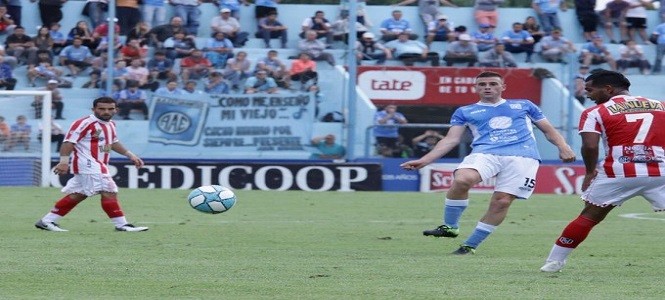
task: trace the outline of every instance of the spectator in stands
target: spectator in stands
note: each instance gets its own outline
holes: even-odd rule
[[[301,33],[298,35],[305,40],[307,31],[312,31],[316,32],[316,39],[325,38],[326,45],[331,45],[333,41],[333,33],[331,24],[328,19],[325,18],[324,12],[319,10],[315,12],[314,16],[305,18],[301,25]]]
[[[505,45],[501,43],[497,43],[492,50],[487,51],[481,54],[479,60],[480,61],[479,66],[482,67],[512,68],[517,67],[517,63],[516,63],[514,58],[510,52],[505,51]]]
[[[108,0],[87,0],[82,14],[86,16],[90,19],[92,28],[95,28],[101,24],[104,20],[106,12],[108,8]]]
[[[494,48],[494,46],[498,43],[498,39],[494,36],[493,31],[490,24],[483,23],[479,25],[479,26],[477,31],[471,33],[472,40],[476,43],[479,52],[483,52]]]
[[[7,36],[5,41],[6,47],[6,51],[7,55],[14,56],[18,60],[19,64],[26,64],[29,60],[29,58],[35,56],[38,49],[34,44],[33,40],[29,36],[25,35],[25,31],[24,27],[16,26],[12,35]]]
[[[11,151],[14,146],[23,145],[25,151],[29,150],[30,139],[31,129],[31,125],[27,124],[27,118],[23,115],[18,115],[16,123],[11,125],[10,130],[11,136],[8,142],[5,146],[4,151]]]
[[[454,37],[453,41],[458,39],[458,37],[462,34],[468,34],[467,29],[467,27],[463,25],[458,25],[460,26],[455,27],[453,32],[454,36]]]
[[[145,62],[140,58],[136,58],[131,61],[131,63],[127,69],[127,72],[125,76],[128,81],[132,80],[138,82],[139,88],[142,89],[148,89],[154,92],[159,86],[159,81],[150,81],[150,73],[148,69],[144,66]]]
[[[29,0],[32,2],[38,1],[38,7],[42,24],[42,26],[50,26],[50,24],[57,23],[61,21],[63,17],[62,7],[67,1],[57,0]]]
[[[177,80],[177,75],[173,70],[173,61],[167,59],[164,51],[159,50],[154,53],[153,58],[148,61],[147,68],[150,73],[150,77],[149,81],[163,80],[165,79],[170,81],[173,80]]]
[[[103,70],[102,75],[103,87],[105,87],[104,83],[106,82],[108,75],[112,76],[114,82],[118,82],[121,88],[125,86],[125,82],[127,78],[127,71],[128,71],[126,62],[123,60],[117,60],[112,68],[108,68],[108,67]]]
[[[196,48],[194,40],[190,37],[186,37],[184,32],[176,32],[173,37],[167,39],[163,44],[164,49],[166,50],[166,54],[167,58],[173,61],[178,58],[183,58],[191,55]]]
[[[17,81],[13,76],[12,68],[11,67],[8,63],[4,62],[4,57],[0,55],[0,88],[4,88],[7,90],[13,90],[17,82]]]
[[[264,70],[260,70],[255,72],[254,76],[250,76],[246,81],[244,85],[244,94],[264,93],[273,94],[278,92],[278,88],[277,84],[273,78],[267,76],[267,72]]]
[[[373,25],[367,16],[366,11],[366,0],[358,0],[356,4],[357,12],[357,17],[356,21],[367,27],[372,27]],[[346,15],[347,17],[349,14],[349,0],[340,0],[340,16]]]
[[[533,53],[534,47],[534,40],[532,36],[525,30],[523,30],[523,25],[517,22],[512,24],[512,30],[508,30],[502,35],[501,40],[504,43],[506,51],[513,53],[521,53],[526,52],[526,58],[525,62],[529,63],[532,62],[531,57]]]
[[[474,0],[474,17],[478,25],[483,24],[488,24],[493,27],[496,27],[498,23],[498,6],[504,3],[504,0]]]
[[[413,66],[415,62],[424,62],[429,60],[432,66],[439,66],[439,55],[435,52],[430,52],[428,47],[424,43],[414,40],[409,40],[410,34],[407,32],[403,32],[398,35],[398,39],[389,42],[384,45],[393,52],[393,57],[403,62],[407,66]]]
[[[355,48],[356,52],[357,62],[360,66],[362,60],[376,60],[376,65],[383,65],[387,59],[392,59],[392,52],[386,47],[381,43],[375,40],[375,36],[372,32],[367,32],[363,34],[362,39],[358,40]]]
[[[93,34],[96,38],[100,39],[100,38],[108,36],[109,27],[108,26],[110,21],[110,17],[105,20],[107,21],[100,24],[96,27],[95,26],[93,30]],[[115,18],[113,19],[114,23],[114,32],[116,35],[120,35],[120,25],[118,25],[118,20],[119,19]]]
[[[183,22],[181,18],[177,16],[173,16],[170,20],[169,24],[160,25],[155,27],[150,30],[148,34],[151,40],[150,45],[154,46],[158,49],[162,49],[165,47],[163,45],[166,40],[175,36],[175,33],[180,32],[184,32],[186,35],[186,30],[182,24]]]
[[[423,133],[413,138],[412,141],[414,156],[415,157],[419,158],[423,156],[433,149],[438,142],[446,136],[441,134],[435,130],[427,130]]]
[[[399,125],[408,123],[408,121],[404,115],[397,111],[397,105],[386,105],[384,109],[376,112],[374,116],[374,126],[373,133],[376,140],[377,153],[386,153],[386,149],[392,150],[398,148]]]
[[[426,30],[425,34],[429,34],[428,26],[431,22],[436,21],[438,15],[442,14],[439,10],[440,3],[446,6],[454,7],[458,6],[446,0],[405,0],[394,5],[396,6],[407,5],[417,2],[418,8],[418,13],[423,24],[423,26]]]
[[[442,42],[454,41],[455,39],[454,29],[452,23],[448,21],[448,16],[440,14],[434,20],[429,22],[427,26],[427,32],[426,43],[429,47],[433,41],[444,41]]]
[[[118,59],[125,60],[129,64],[136,59],[143,61],[147,60],[148,52],[148,46],[140,46],[140,41],[137,39],[132,39],[127,41],[127,42],[120,50],[118,54]]]
[[[548,62],[565,62],[564,57],[569,53],[574,53],[576,49],[573,43],[564,37],[562,35],[562,31],[558,28],[552,29],[551,35],[543,37],[540,42],[541,50],[541,55],[542,59]]]
[[[204,92],[210,94],[216,95],[225,94],[229,94],[229,86],[220,72],[215,71],[210,73],[207,83],[204,86]]]
[[[55,23],[50,25],[50,30],[49,34],[53,40],[53,54],[55,55],[59,55],[60,51],[66,46],[67,46],[67,39],[65,35],[61,32],[59,31],[60,29],[60,25],[59,23]]]
[[[332,134],[328,134],[324,136],[313,137],[311,141],[311,144],[317,151],[311,154],[310,159],[343,159],[346,153],[345,147],[341,145],[336,143],[336,137]]]
[[[186,82],[192,79],[200,79],[208,76],[212,68],[212,63],[208,59],[203,56],[203,52],[195,48],[190,55],[182,59],[180,64],[181,68],[181,72],[182,80]],[[227,66],[228,68],[228,61]]]
[[[41,52],[39,56],[38,61],[33,65],[29,65],[27,76],[29,81],[29,85],[32,87],[36,86],[35,82],[37,78],[40,78],[48,80],[55,80],[59,82],[63,81],[61,77],[63,74],[63,72],[52,64],[52,59],[50,59],[48,53]]]
[[[566,1],[562,0],[533,0],[532,7],[537,14],[544,31],[546,35],[549,35],[551,31],[555,28],[561,28],[561,24],[558,17],[558,10],[560,9],[565,12],[567,10],[567,6]],[[525,29],[529,29],[525,27]]]
[[[0,55],[3,56],[4,56],[4,62],[8,63],[11,67],[13,69],[15,68],[18,63],[18,61],[15,56],[10,56],[5,53],[5,49],[4,45],[0,44]]]
[[[310,55],[305,52],[301,52],[296,60],[292,60],[291,67],[289,72],[290,76],[289,79],[292,81],[297,81],[301,83],[300,91],[309,91],[311,88],[316,86],[318,79],[318,74],[316,71],[316,63],[312,60]]]
[[[69,32],[67,36],[66,44],[64,45],[69,45],[73,44],[73,40],[77,37],[82,40],[82,44],[90,49],[96,49],[99,43],[101,37],[95,37],[92,32],[89,28],[87,22],[83,21],[79,21]]]
[[[150,28],[157,26],[162,25],[166,23],[166,8],[164,0],[142,0],[142,5],[141,9],[142,13],[142,21]]]
[[[193,80],[188,80],[190,81],[186,81],[186,82],[183,89],[185,95],[186,94],[193,95],[202,94],[203,92],[197,89],[197,82]]]
[[[137,22],[136,26],[131,29],[126,38],[126,43],[133,39],[137,39],[142,47],[150,45],[150,34],[149,36],[150,29],[150,25],[144,21],[142,21],[138,23]]]
[[[627,23],[625,19],[625,15],[626,11],[630,8],[630,3],[626,1],[622,0],[613,0],[608,2],[603,12],[604,29],[607,37],[610,38],[610,43],[615,44],[619,43],[614,38],[613,27],[615,26],[619,28],[620,33],[620,37],[619,41],[623,41],[627,40]]]
[[[278,56],[278,52],[275,50],[271,50],[267,52],[267,56],[257,61],[255,69],[255,73],[259,71],[267,71],[267,76],[273,78],[279,87],[288,88],[288,78],[289,74],[286,66],[281,60]]]
[[[256,38],[262,38],[265,44],[265,48],[272,48],[270,45],[270,39],[280,38],[281,44],[281,48],[286,48],[287,42],[287,26],[284,26],[281,22],[277,20],[277,13],[275,12],[267,15],[267,17],[261,19],[258,23],[258,30],[256,34]]]
[[[589,73],[589,66],[585,65],[580,65],[578,72],[574,77],[573,88],[573,94],[576,99],[580,102],[583,106],[587,97],[587,93],[585,87],[585,80]]]
[[[314,30],[310,30],[306,32],[305,39],[299,41],[297,49],[301,52],[305,52],[309,54],[311,58],[315,61],[324,61],[328,62],[331,66],[335,66],[335,59],[333,55],[323,51],[328,47],[324,43],[317,39],[317,34]]]
[[[213,33],[220,32],[224,33],[227,38],[232,41],[234,47],[243,47],[248,39],[248,33],[244,31],[241,31],[241,27],[239,21],[235,18],[231,16],[231,10],[227,8],[222,8],[220,11],[220,15],[213,18],[211,21],[210,25]]]
[[[109,36],[106,36],[101,38],[97,47],[93,52],[93,55],[99,56],[103,52],[104,52],[108,51],[109,47]],[[114,36],[114,41],[112,46],[114,50],[115,53],[118,53],[123,46],[122,42],[121,41],[120,36]]]
[[[5,0],[7,1],[3,1],[6,3],[7,11],[9,15],[13,21],[14,25],[19,26],[21,26],[22,16],[22,7],[21,0]]]
[[[59,56],[60,58],[60,65],[65,66],[70,70],[70,74],[68,76],[76,77],[79,73],[81,71],[89,67],[91,64],[90,62],[93,56],[88,47],[82,45],[82,38],[74,38],[73,44],[66,47],[62,50]]]
[[[471,36],[467,34],[463,34],[459,36],[457,41],[451,42],[446,49],[445,55],[443,59],[446,63],[447,66],[452,66],[456,63],[468,63],[468,67],[473,67],[478,60],[478,51],[477,46],[472,40]]]
[[[13,32],[13,30],[17,25],[12,18],[12,17],[7,11],[7,7],[0,4],[0,34],[5,34]]]
[[[177,80],[170,80],[166,83],[166,87],[161,87],[156,90],[154,94],[156,95],[163,96],[169,96],[176,97],[185,93],[182,89],[178,88],[178,84]]]
[[[89,80],[82,85],[82,88],[87,89],[102,89],[101,72],[100,70],[94,70],[90,72],[89,76]]]
[[[656,41],[656,55],[653,68],[653,73],[660,73],[662,66],[662,59],[665,54],[665,21],[655,28],[652,34]]]
[[[409,21],[402,18],[402,11],[398,10],[392,10],[392,17],[384,20],[380,26],[380,30],[382,35],[381,40],[385,42],[391,41],[397,39],[400,33],[407,33],[409,39],[414,40],[418,38],[418,35],[413,33]]]
[[[342,41],[346,44],[348,44],[349,23],[349,19],[348,10],[344,13],[340,14],[337,20],[331,24],[331,28],[333,36],[333,41]],[[357,39],[361,39],[362,35],[366,32],[368,32],[368,28],[360,22],[356,20],[355,24],[356,28]]]
[[[62,115],[64,108],[63,98],[58,87],[59,82],[53,79],[49,79],[45,87],[39,90],[46,91],[51,91],[51,98],[52,108],[56,110],[55,119],[64,119]],[[35,119],[41,119],[42,115],[43,100],[43,96],[35,96],[32,105],[35,110]]]
[[[140,22],[142,17],[139,8],[139,0],[116,0],[116,15],[118,19],[118,24],[120,28],[120,34],[126,36],[135,25]],[[171,4],[176,1],[171,0]]]
[[[626,10],[625,18],[627,25],[627,34],[628,40],[636,40],[635,31],[641,37],[642,41],[646,44],[650,43],[646,32],[647,24],[647,7],[651,8],[652,6],[650,1],[646,0],[627,0],[631,4],[630,8]]]
[[[599,17],[595,10],[596,0],[574,0],[574,5],[577,19],[581,26],[583,32],[583,36],[586,41],[592,41],[593,36],[597,35],[597,29],[599,22]]]
[[[230,40],[226,38],[223,32],[220,31],[213,33],[213,37],[212,37],[207,40],[206,45],[203,49],[206,58],[211,61],[214,68],[220,69],[225,68],[227,60],[235,55],[233,53],[234,45]]]
[[[182,19],[185,28],[188,35],[196,36],[198,33],[198,29],[200,22],[201,11],[199,9],[199,5],[202,3],[198,0],[170,0],[170,2],[174,7],[174,14]]]
[[[231,83],[231,88],[234,90],[239,90],[241,86],[241,82],[247,78],[251,75],[250,69],[251,65],[251,61],[247,57],[247,52],[241,51],[236,54],[234,58],[229,59],[225,68],[222,73],[224,78]]]
[[[111,92],[108,96],[112,98],[118,102],[120,101],[120,94],[122,91],[122,85],[125,85],[121,82],[116,80],[113,80],[112,85]],[[106,95],[106,90],[102,88],[102,95]]]
[[[639,68],[641,74],[646,75],[650,74],[651,69],[651,65],[648,60],[644,56],[644,51],[641,46],[637,44],[634,40],[628,40],[625,45],[620,46],[619,51],[619,58],[616,62],[617,67],[617,71],[623,73],[629,68]]]
[[[250,3],[246,0],[217,0],[217,5],[220,9],[225,8],[229,9],[231,12],[231,16],[238,20],[240,20],[240,5],[249,6]]]
[[[540,26],[537,22],[535,18],[531,16],[530,16],[525,19],[525,21],[522,25],[524,30],[526,30],[531,35],[534,40],[534,44],[539,42],[542,38],[543,36],[548,35],[550,34],[551,30],[547,33],[541,30]],[[555,27],[558,28],[560,27]]]
[[[599,36],[595,36],[592,41],[587,43],[582,46],[581,53],[579,60],[582,64],[589,66],[590,65],[599,65],[597,64],[607,63],[613,71],[616,70],[616,63],[611,54],[604,43],[602,37]]]
[[[9,125],[5,120],[4,116],[0,116],[0,143],[4,143],[8,142],[11,137],[11,130]],[[6,145],[5,144],[5,148],[2,149],[6,149]]]
[[[277,13],[277,11],[278,3],[282,1],[280,0],[256,0],[255,3],[255,18],[256,18],[258,24],[260,20],[268,16],[272,13]]]
[[[56,143],[55,152],[59,152],[60,149],[63,143],[65,136],[65,135],[61,126],[56,122],[52,119],[51,120],[51,142],[55,142]],[[37,137],[37,139],[41,141],[42,139],[43,125],[41,121],[39,124],[39,133]]]
[[[129,114],[132,109],[137,109],[142,111],[145,120],[148,120],[149,116],[148,115],[147,96],[146,92],[139,89],[139,82],[132,80],[128,80],[126,89],[122,90],[119,95],[120,99],[118,103],[119,116],[124,120],[131,120]]]

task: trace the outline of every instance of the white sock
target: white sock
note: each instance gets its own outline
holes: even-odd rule
[[[60,219],[63,217],[59,215],[51,212],[50,212],[46,214],[41,220],[46,223],[55,223]]]
[[[123,216],[119,217],[111,218],[111,220],[115,226],[117,228],[122,226],[128,223],[125,217]]]
[[[575,249],[573,248],[568,248],[559,246],[555,244],[552,248],[548,257],[546,261],[548,262],[551,261],[558,261],[565,262],[567,258],[570,253]]]

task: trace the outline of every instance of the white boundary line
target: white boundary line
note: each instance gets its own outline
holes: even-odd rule
[[[631,219],[649,220],[664,221],[665,221],[665,217],[657,218],[659,217],[649,217],[643,216],[651,213],[629,213],[627,214],[620,214],[619,217],[621,217]]]

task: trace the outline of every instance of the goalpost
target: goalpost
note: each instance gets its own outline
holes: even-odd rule
[[[52,93],[48,91],[23,90],[25,91],[0,91],[0,116],[4,117],[6,123],[10,126],[15,124],[18,116],[26,116],[28,120],[27,124],[31,126],[32,131],[30,135],[28,143],[36,138],[39,132],[39,127],[41,127],[41,137],[39,150],[35,153],[29,152],[23,147],[17,147],[13,148],[9,151],[4,151],[8,147],[9,143],[13,143],[11,135],[0,146],[3,151],[0,153],[0,185],[27,185],[18,178],[20,173],[25,171],[25,161],[33,162],[33,168],[31,168],[33,185],[38,185],[42,187],[46,187],[50,186],[50,174],[52,157],[59,154],[51,152]],[[42,97],[41,119],[35,118],[35,109],[32,105],[38,95]]]

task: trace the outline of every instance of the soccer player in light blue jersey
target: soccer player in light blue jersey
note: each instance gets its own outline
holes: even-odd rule
[[[478,223],[472,234],[453,254],[474,254],[475,250],[504,220],[511,204],[516,198],[527,199],[533,192],[536,182],[536,175],[540,160],[533,129],[533,124],[542,131],[549,142],[555,145],[559,150],[559,157],[564,162],[575,162],[575,154],[561,135],[544,116],[539,108],[529,100],[523,99],[506,100],[501,97],[506,86],[501,75],[494,72],[482,72],[476,78],[475,87],[480,97],[480,102],[458,108],[451,118],[451,127],[445,137],[431,151],[421,158],[403,163],[401,167],[408,170],[420,169],[445,155],[459,144],[466,129],[469,128],[473,136],[472,153],[465,158],[455,171],[452,185],[446,194],[442,225],[434,229],[422,231],[425,236],[445,237],[456,238],[459,234],[459,220],[469,203],[469,189],[477,183],[495,177],[495,190],[491,197],[488,210]]]

